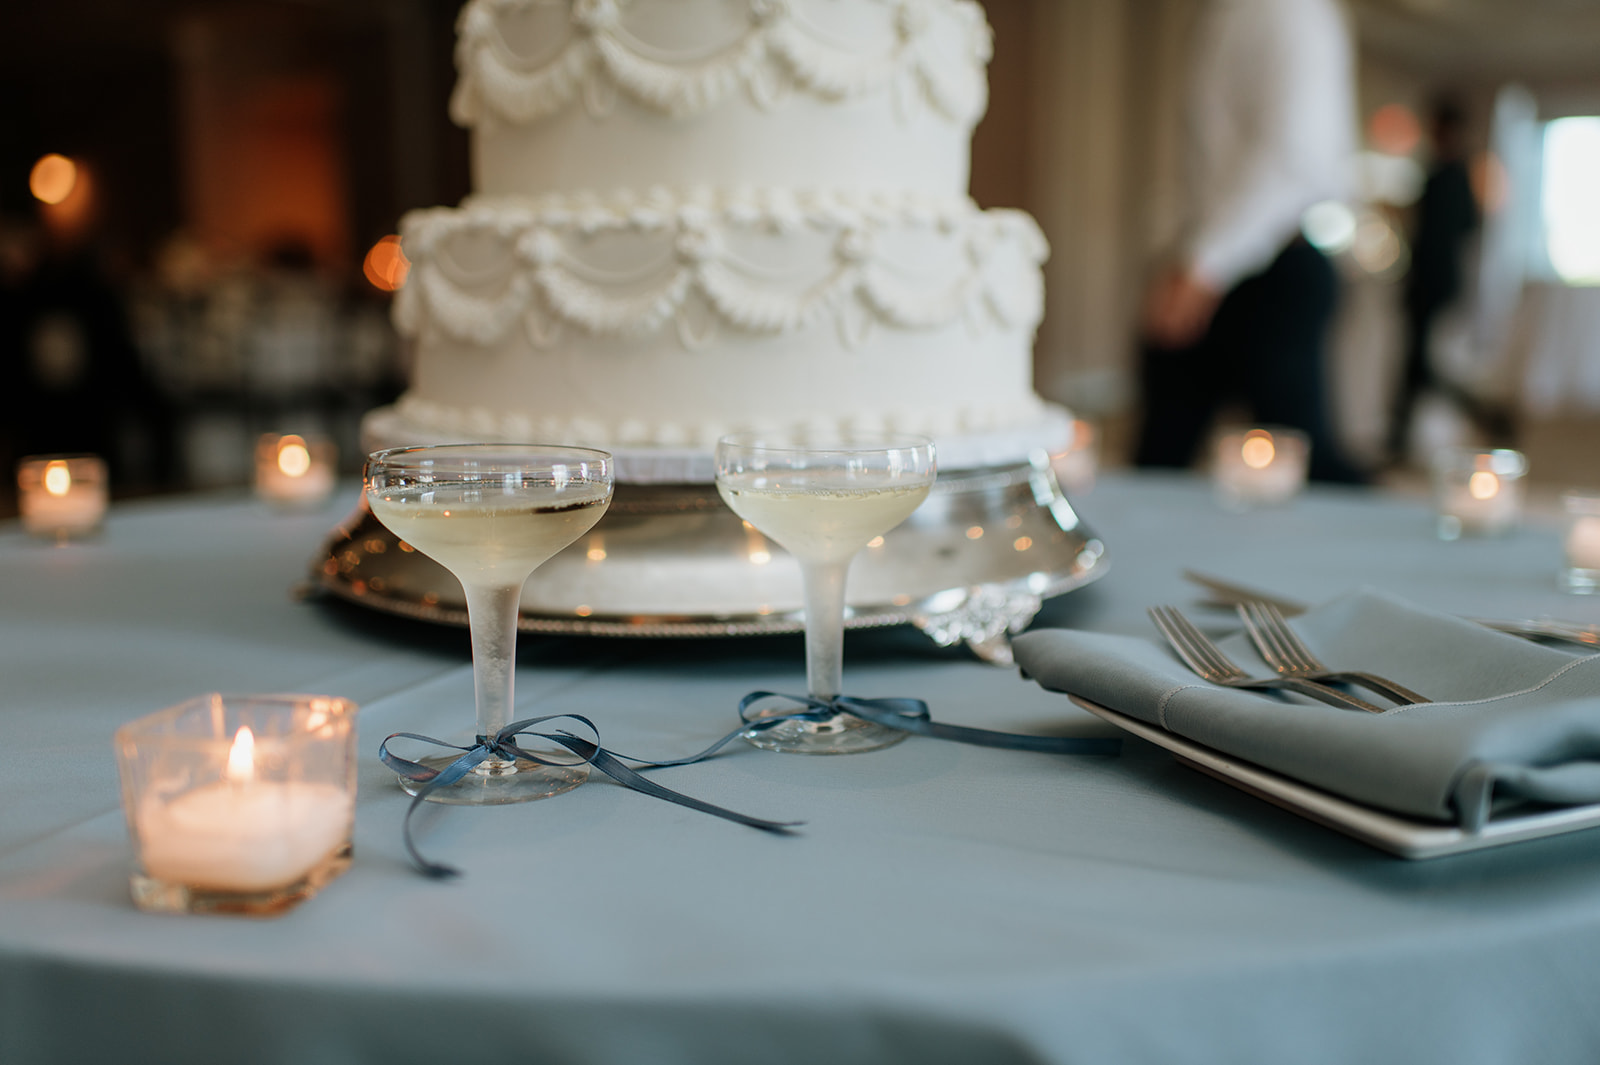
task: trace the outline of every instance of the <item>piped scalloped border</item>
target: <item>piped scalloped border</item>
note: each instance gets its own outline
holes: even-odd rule
[[[800,418],[689,423],[598,415],[536,414],[496,410],[481,406],[453,406],[406,393],[392,406],[370,412],[362,430],[375,446],[394,446],[393,442],[446,442],[489,439],[516,442],[555,440],[604,448],[643,449],[628,452],[631,480],[674,482],[711,480],[710,454],[717,440],[728,432],[751,428],[782,433],[805,432],[823,436],[853,432],[916,432],[939,439],[941,464],[974,467],[1024,459],[1045,440],[1054,449],[1064,448],[1071,435],[1071,417],[1029,393],[1005,404],[982,406],[957,404],[940,410],[858,412],[854,414],[816,413]]]
[[[456,340],[482,346],[499,344],[520,321],[534,348],[557,344],[566,328],[596,336],[648,336],[673,328],[684,347],[702,347],[720,329],[768,335],[798,331],[832,318],[846,345],[856,346],[873,325],[908,330],[935,330],[963,318],[976,333],[989,328],[1032,331],[1043,314],[1042,264],[1049,248],[1032,217],[1015,210],[980,211],[968,201],[791,193],[684,199],[658,189],[641,200],[605,203],[597,199],[550,197],[534,202],[470,202],[462,208],[432,208],[409,213],[402,223],[403,243],[413,267],[393,306],[396,326],[409,337],[436,330]],[[832,263],[820,281],[798,292],[777,285],[729,250],[738,232],[794,233],[805,230],[831,241]],[[949,234],[962,268],[936,284],[920,287],[898,272],[882,251],[884,235],[917,227]],[[611,230],[648,236],[661,251],[645,275],[611,279],[584,263],[579,245],[587,238]],[[507,250],[501,265],[476,278],[451,261],[447,245],[458,236],[489,235]],[[691,300],[710,314],[691,314]]]
[[[708,54],[701,49],[673,58],[641,44],[625,30],[625,14],[631,0],[470,0],[459,17],[456,56],[459,77],[450,104],[452,119],[466,127],[491,119],[519,125],[539,120],[580,101],[593,117],[604,117],[620,92],[640,105],[672,117],[696,116],[741,91],[759,107],[767,108],[789,91],[800,91],[824,100],[850,100],[889,89],[898,109],[919,97],[935,114],[970,129],[987,107],[986,66],[992,54],[992,34],[981,8],[974,0],[874,0],[892,24],[894,43],[883,54],[862,56],[840,47],[798,13],[802,0],[747,0],[750,19],[743,35]],[[507,45],[497,20],[504,11],[523,9],[534,4],[570,5],[569,36],[550,61],[526,67]],[[953,20],[962,36],[962,61],[953,63],[933,45],[933,28],[937,19]]]

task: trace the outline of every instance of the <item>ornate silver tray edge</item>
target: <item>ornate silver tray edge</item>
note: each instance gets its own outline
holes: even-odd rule
[[[935,486],[942,505],[889,534],[902,555],[937,543],[943,569],[970,578],[882,601],[857,602],[848,607],[846,627],[860,629],[911,624],[942,647],[964,642],[976,655],[995,664],[1011,665],[1009,637],[1025,628],[1046,600],[1103,577],[1110,564],[1105,545],[1085,527],[1059,487],[1048,456],[1041,453],[1025,464],[954,472]],[[410,551],[362,506],[326,537],[310,569],[314,587],[347,602],[389,614],[451,626],[467,625],[466,608],[439,595],[409,593],[366,573],[376,562],[393,574],[400,552]],[[741,609],[696,613],[607,609],[603,587],[592,606],[566,610],[530,609],[526,594],[518,629],[532,633],[644,638],[755,636],[803,631],[801,609],[767,609],[752,601]],[[633,561],[649,561],[649,551],[671,549],[689,534],[707,539],[705,524],[711,522],[724,550],[742,524],[706,486],[619,486],[619,503],[595,529],[603,534],[609,522],[632,521],[631,536],[646,540]],[[985,547],[971,532],[991,527],[1018,534],[1010,543],[1015,551]],[[744,567],[745,559],[728,550],[727,567]],[[409,567],[437,565],[413,553]],[[683,530],[686,515],[697,515],[695,529]]]

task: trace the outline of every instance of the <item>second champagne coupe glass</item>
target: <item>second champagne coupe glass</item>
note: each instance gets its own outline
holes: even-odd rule
[[[446,567],[464,586],[471,632],[478,737],[491,737],[512,721],[516,636],[522,586],[537,567],[593,527],[609,506],[613,488],[612,458],[605,452],[581,448],[538,445],[464,444],[391,449],[371,455],[364,476],[367,501],[376,517],[405,542]],[[428,800],[457,805],[502,804],[544,798],[583,783],[589,770],[585,763],[548,766],[525,759],[488,758],[456,783],[429,791]],[[420,759],[423,764],[441,770],[459,755]],[[413,795],[423,784],[402,781]]]
[[[716,449],[716,482],[722,498],[735,513],[790,552],[802,566],[808,693],[815,699],[831,699],[841,694],[846,572],[859,550],[906,519],[927,496],[936,476],[934,445],[927,438],[906,434],[857,435],[836,441],[792,443],[756,432],[723,437]],[[766,728],[746,731],[745,738],[755,746],[795,753],[850,753],[885,747],[907,735],[840,711],[825,721],[794,718]]]

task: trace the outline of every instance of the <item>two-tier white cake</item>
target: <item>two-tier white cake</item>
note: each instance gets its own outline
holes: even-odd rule
[[[369,414],[364,431],[371,446],[469,439],[593,444],[616,451],[624,480],[708,480],[714,440],[735,428],[900,429],[934,436],[945,468],[1008,462],[1064,441],[1067,418],[1032,392],[1031,345],[1042,310],[1043,238],[1030,216],[1014,210],[979,210],[967,196],[970,133],[986,107],[990,28],[972,0],[471,0],[460,15],[453,117],[472,131],[475,192],[459,207],[415,210],[403,222],[403,246],[413,265],[394,307],[397,327],[416,344],[412,385],[396,405]]]

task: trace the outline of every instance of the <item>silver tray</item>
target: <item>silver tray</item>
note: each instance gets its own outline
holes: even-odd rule
[[[861,553],[850,570],[847,627],[914,625],[942,647],[964,642],[987,661],[1010,664],[1009,636],[1024,629],[1046,600],[1100,577],[1109,565],[1105,544],[1084,525],[1059,487],[1048,457],[1042,452],[1024,464],[941,473],[928,499],[911,518]],[[523,631],[631,637],[739,636],[802,631],[803,609],[798,566],[778,547],[725,508],[713,485],[618,484],[611,508],[591,532],[536,570],[522,593],[520,627]],[[403,544],[362,505],[326,539],[312,565],[312,580],[321,590],[371,609],[451,625],[467,624],[461,586],[443,567]]]
[[[1072,694],[1071,701],[1105,721],[1174,753],[1179,761],[1257,797],[1392,854],[1409,859],[1427,859],[1468,852],[1600,826],[1600,803],[1522,813],[1513,812],[1491,819],[1476,833],[1451,825],[1424,821],[1360,804],[1243,761]]]

